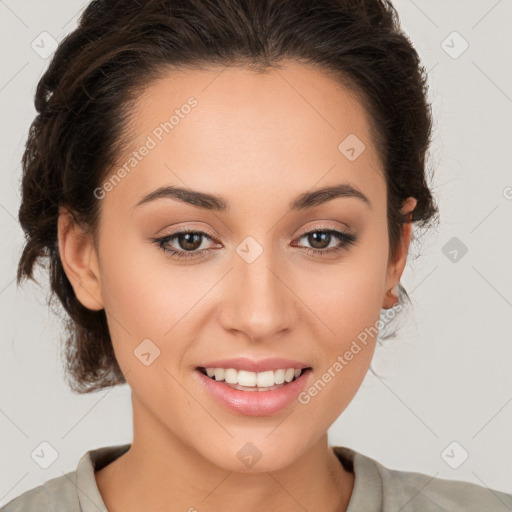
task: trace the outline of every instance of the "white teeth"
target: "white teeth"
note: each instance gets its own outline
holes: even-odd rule
[[[257,385],[257,378],[258,374],[251,372],[243,370],[238,371],[236,370],[232,370],[235,372],[236,378],[234,383],[237,384],[248,387],[252,387]]]
[[[224,379],[226,383],[235,384],[239,383],[238,382],[237,370],[231,368],[229,369],[225,369],[224,374]]]
[[[274,378],[275,384],[283,384],[285,380],[285,374],[286,370],[282,369],[280,369],[275,371],[274,372]]]
[[[272,371],[264,371],[266,372],[261,372],[256,374],[257,378],[256,379],[256,385],[259,387],[270,387],[274,385],[275,385],[274,378],[274,372]]]
[[[205,368],[208,377],[213,378],[217,381],[224,381],[228,384],[238,385],[248,387],[268,388],[273,386],[282,384],[285,382],[289,383],[295,378],[299,377],[302,371],[301,369],[287,368],[289,369],[279,369],[274,371],[254,372],[243,370],[238,370],[231,368],[226,369],[222,368]]]

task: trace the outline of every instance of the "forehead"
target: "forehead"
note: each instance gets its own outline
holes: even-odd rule
[[[164,185],[185,186],[205,191],[218,192],[235,200],[241,186],[246,186],[253,192],[274,190],[279,195],[285,187],[290,196],[310,188],[348,181],[365,190],[366,195],[377,197],[382,194],[383,180],[379,156],[372,140],[370,118],[355,94],[340,85],[326,73],[309,65],[288,60],[278,68],[259,73],[244,67],[215,67],[204,69],[172,70],[149,84],[139,95],[132,108],[128,130],[129,144],[116,163],[117,169],[124,164],[130,175],[117,187],[134,201],[152,189]],[[135,162],[133,152],[139,153]]]

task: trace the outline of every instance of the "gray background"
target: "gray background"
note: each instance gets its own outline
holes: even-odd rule
[[[420,245],[414,245],[402,282],[413,300],[413,309],[403,320],[399,337],[377,351],[373,364],[381,378],[369,372],[357,396],[329,431],[331,444],[349,446],[392,468],[423,472],[443,478],[464,480],[512,493],[512,371],[512,265],[511,86],[512,41],[510,28],[512,8],[511,0],[452,1],[400,0],[395,3],[404,28],[411,38],[429,72],[435,127],[429,165],[436,169],[433,187],[442,214],[439,232],[423,237]],[[59,320],[46,307],[46,289],[29,283],[17,289],[14,277],[23,237],[16,219],[19,202],[20,160],[28,130],[34,115],[33,100],[36,85],[49,61],[30,47],[48,33],[58,41],[74,28],[85,1],[0,0],[0,36],[1,68],[0,88],[1,130],[0,219],[2,234],[0,289],[1,314],[0,479],[0,506],[28,489],[76,468],[78,460],[88,449],[132,441],[130,393],[127,385],[85,396],[74,395],[65,385],[58,355],[62,331]],[[30,455],[44,442],[51,444],[58,457],[44,470]],[[463,243],[469,252],[453,261],[450,251]],[[466,40],[470,47],[459,55]],[[470,456],[461,464],[465,451]]]

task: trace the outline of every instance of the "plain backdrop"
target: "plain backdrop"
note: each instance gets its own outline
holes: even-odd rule
[[[432,186],[440,209],[440,227],[414,245],[402,281],[414,304],[402,320],[399,335],[377,350],[372,364],[379,376],[369,373],[355,398],[329,431],[330,444],[351,447],[392,468],[422,472],[442,478],[464,480],[512,493],[512,181],[511,168],[512,58],[512,1],[400,0],[395,3],[404,27],[429,73],[430,98],[435,122],[429,165],[435,172]],[[24,237],[16,218],[19,205],[20,158],[34,113],[33,100],[36,85],[50,59],[33,48],[42,37],[59,41],[74,28],[85,1],[0,0],[0,118],[0,182],[1,264],[0,287],[1,318],[0,473],[0,505],[47,480],[75,469],[79,458],[89,449],[132,441],[130,390],[127,385],[83,396],[73,394],[66,386],[58,353],[63,334],[60,322],[46,306],[47,280],[41,272],[43,288],[29,283],[17,289],[14,276]],[[56,458],[46,470],[36,463],[31,455],[46,442],[56,451]]]

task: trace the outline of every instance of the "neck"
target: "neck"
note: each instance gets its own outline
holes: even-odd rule
[[[165,512],[207,510],[239,511],[242,503],[246,512],[261,512],[262,508],[278,511],[320,510],[332,512],[346,512],[354,482],[354,474],[346,471],[328,444],[326,434],[298,458],[284,467],[271,471],[231,471],[218,466],[181,441],[137,403],[132,394],[134,409],[134,435],[131,447],[125,454],[95,473],[98,487],[109,512],[152,510]]]

